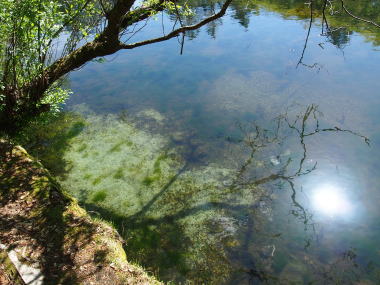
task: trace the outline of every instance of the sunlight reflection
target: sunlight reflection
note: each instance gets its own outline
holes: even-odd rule
[[[347,196],[344,192],[342,188],[329,184],[325,184],[315,189],[314,193],[312,197],[312,202],[315,209],[320,212],[331,217],[340,216],[345,216],[351,212],[352,206]]]

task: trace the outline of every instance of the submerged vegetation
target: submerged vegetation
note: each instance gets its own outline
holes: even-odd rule
[[[320,86],[306,90],[306,82],[291,84],[279,74],[287,71],[278,69],[274,72],[251,66],[237,70],[226,60],[227,71],[218,73],[212,82],[201,72],[196,77],[202,81],[197,87],[189,78],[179,80],[173,72],[162,72],[145,85],[136,79],[136,90],[118,81],[120,96],[113,98],[109,89],[93,101],[96,112],[88,105],[71,103],[69,111],[59,112],[71,94],[64,76],[91,61],[108,62],[103,57],[114,53],[177,38],[179,53],[183,55],[185,40],[197,37],[201,26],[216,41],[216,31],[226,11],[248,31],[251,14],[275,12],[286,19],[308,20],[309,27],[304,47],[296,65],[320,71],[322,66],[303,62],[313,24],[322,29],[325,42],[317,44],[322,50],[327,42],[341,51],[348,45],[354,32],[362,33],[375,46],[380,44],[379,33],[372,30],[380,16],[379,6],[372,2],[313,0],[309,2],[270,0],[189,2],[105,0],[35,1],[0,0],[0,80],[0,135],[26,147],[33,157],[7,141],[0,140],[0,175],[1,243],[6,243],[8,251],[16,250],[20,259],[40,269],[48,282],[60,284],[106,282],[114,284],[160,283],[127,261],[139,264],[163,281],[184,284],[264,283],[273,284],[349,284],[356,282],[371,284],[380,279],[377,253],[371,248],[376,240],[358,245],[366,250],[366,256],[360,256],[350,242],[366,231],[353,233],[333,248],[330,243],[332,233],[317,232],[319,225],[309,201],[308,188],[299,185],[312,173],[317,172],[319,155],[309,150],[323,142],[344,155],[342,140],[360,140],[370,146],[370,139],[358,132],[367,121],[352,115],[361,106],[335,94],[337,84],[328,92]],[[179,81],[202,94],[191,101],[181,90],[173,87],[174,99],[155,90],[163,77],[171,77],[170,82]],[[158,35],[134,42],[134,36],[148,25],[149,19],[160,19],[151,26],[160,31]],[[134,65],[123,61],[119,73],[134,80],[141,75],[139,70],[124,71],[125,67]],[[335,199],[343,205],[341,197],[323,191],[322,203]],[[326,106],[327,116],[323,117],[317,105],[311,103],[311,96]],[[165,66],[160,58],[150,61],[142,54],[150,67]],[[142,103],[147,92],[140,94],[149,84],[151,101]],[[264,62],[267,54],[261,47],[257,57]],[[203,49],[203,56],[221,51]],[[105,101],[116,108],[110,114]],[[344,109],[351,119],[346,118],[338,109]],[[55,179],[41,166],[40,161],[53,174]],[[355,141],[354,152],[363,146]],[[334,164],[334,173],[344,172]],[[183,60],[190,67],[192,57]],[[171,24],[170,31],[164,30],[167,22]],[[248,61],[246,52],[239,60]],[[334,186],[324,188],[334,193]],[[343,219],[333,234],[345,223]],[[339,134],[338,143],[332,134]]]
[[[131,116],[97,115],[83,106],[76,106],[76,114],[65,114],[72,118],[71,125],[66,125],[66,118],[59,133],[45,133],[46,142],[56,141],[56,137],[67,133],[80,121],[81,127],[79,132],[69,136],[62,146],[64,150],[55,163],[64,162],[64,167],[56,173],[60,182],[93,217],[100,217],[112,223],[127,243],[125,247],[129,259],[142,265],[164,281],[205,283],[224,283],[243,272],[254,279],[275,280],[281,284],[295,278],[294,274],[308,278],[315,268],[298,262],[296,258],[292,264],[284,263],[279,259],[272,259],[276,241],[282,235],[276,233],[276,229],[265,225],[273,219],[272,204],[280,194],[275,189],[274,185],[288,183],[293,191],[293,215],[305,225],[312,225],[311,216],[297,199],[296,178],[307,174],[315,169],[315,165],[308,161],[304,139],[311,135],[326,132],[353,132],[337,128],[321,128],[318,123],[313,126],[319,113],[316,106],[312,105],[302,114],[287,113],[272,122],[272,130],[264,129],[256,125],[240,125],[240,139],[230,139],[230,151],[235,154],[234,160],[240,165],[237,169],[228,164],[216,163],[202,164],[181,153],[181,146],[160,134],[137,128],[138,122],[151,119],[150,112],[139,112],[137,119]],[[233,260],[233,256],[246,252],[244,258],[253,262],[252,268]],[[282,143],[286,151],[276,156],[271,155],[273,144]],[[302,152],[292,146],[300,139]],[[313,266],[322,266],[313,259]],[[286,136],[290,138],[289,144],[284,140]],[[166,120],[160,113],[159,120]],[[296,137],[289,135],[295,130]],[[295,116],[295,121],[288,119]],[[54,126],[60,123],[55,121]]]
[[[181,280],[190,273],[194,280],[201,280],[211,273],[220,270],[221,274],[206,277],[211,281],[219,282],[227,278],[228,272],[225,258],[208,260],[207,265],[208,270],[203,274],[199,273],[205,269],[204,251],[197,247],[209,247],[208,255],[218,252],[223,256],[223,241],[205,234],[207,224],[223,219],[223,213],[212,205],[221,200],[222,182],[231,170],[209,166],[194,170],[182,160],[177,152],[169,147],[169,141],[160,135],[153,135],[135,128],[133,124],[125,120],[121,121],[115,116],[100,116],[86,112],[86,128],[71,140],[63,156],[68,166],[60,181],[91,213],[111,220],[127,242],[127,256],[142,264],[166,280]],[[182,274],[171,272],[174,268]],[[83,151],[83,145],[88,146]],[[125,143],[126,138],[129,143]]]

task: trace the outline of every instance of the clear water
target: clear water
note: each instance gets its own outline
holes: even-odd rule
[[[331,37],[321,36],[320,19],[314,21],[302,65],[298,63],[303,50],[308,24],[307,9],[302,1],[272,1],[235,2],[224,18],[186,37],[183,55],[177,39],[129,51],[122,51],[107,58],[105,63],[91,63],[70,75],[70,85],[75,94],[67,102],[67,111],[79,113],[76,118],[69,112],[62,120],[57,119],[49,130],[58,138],[45,156],[46,163],[56,167],[55,172],[63,184],[93,214],[113,223],[126,240],[127,255],[163,280],[176,283],[215,284],[378,284],[380,280],[380,225],[379,221],[380,187],[380,76],[379,30],[341,15],[331,17],[330,22],[338,29]],[[318,104],[320,128],[336,127],[354,131],[370,138],[370,147],[359,136],[346,132],[323,132],[304,138],[307,156],[303,161],[303,150],[299,134],[283,120],[277,137],[275,118],[287,112],[286,119],[293,120],[313,104]],[[159,16],[131,41],[161,35],[163,21],[167,26],[171,23],[168,15]],[[362,0],[354,12],[376,19],[380,18],[379,4]],[[200,16],[209,13],[213,3],[192,3]],[[315,130],[315,120],[311,116],[307,121],[307,130]],[[254,139],[257,133],[256,124],[263,134]],[[265,128],[271,131],[266,139],[263,133]],[[304,175],[297,171],[302,160],[302,171]]]

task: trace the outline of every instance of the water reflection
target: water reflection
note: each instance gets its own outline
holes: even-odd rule
[[[304,43],[305,32],[302,21],[286,21],[279,18],[307,19],[310,11],[302,0],[292,1],[273,0],[269,1],[234,1],[230,13],[246,28],[246,32],[227,17],[205,31],[215,39],[210,42],[201,30],[185,36],[198,40],[186,42],[184,55],[177,58],[177,44],[168,43],[135,51],[131,57],[121,53],[116,61],[101,65],[89,64],[86,68],[71,77],[76,95],[71,98],[70,108],[84,102],[97,113],[88,117],[77,132],[58,141],[57,146],[68,143],[63,152],[64,160],[51,163],[65,168],[66,185],[88,209],[112,222],[127,241],[127,255],[167,281],[223,284],[266,283],[273,284],[351,284],[358,279],[380,280],[366,269],[366,261],[380,259],[376,250],[379,237],[377,191],[378,179],[378,148],[374,148],[363,156],[363,144],[357,143],[356,137],[336,133],[350,129],[378,135],[379,107],[378,55],[368,51],[371,46],[351,31],[359,31],[375,45],[379,43],[379,33],[373,33],[348,21],[348,30],[338,29],[343,34],[331,34],[322,48],[318,45],[320,28],[313,25],[305,62],[319,62],[328,67],[329,73],[312,74],[305,69],[294,70]],[[358,202],[351,197],[352,188],[323,176],[318,181],[318,171],[326,172],[326,165],[314,163],[324,155],[331,155],[333,164],[349,165],[363,181],[368,179],[365,195],[369,195],[367,204],[373,213],[371,223],[363,219],[359,225],[341,223],[340,219],[357,215],[356,206]],[[322,123],[312,119],[323,117],[314,107],[300,113],[300,108],[282,118],[281,132],[268,122],[293,101],[304,103],[318,102],[326,113]],[[200,15],[211,12],[216,4],[193,1]],[[346,59],[344,63],[340,53],[336,56],[336,47],[345,47]],[[364,13],[370,12],[370,1],[363,1],[355,7],[365,6]],[[347,19],[339,17],[330,27],[340,27]],[[116,114],[126,109],[126,113],[118,119]],[[133,120],[135,114],[146,118]],[[235,120],[249,123],[233,124]],[[333,136],[323,139],[329,131]],[[256,2],[268,9],[260,9]],[[54,157],[51,150],[47,159]],[[294,54],[288,51],[298,49]]]
[[[206,164],[201,155],[207,144],[184,134],[176,134],[169,143],[169,136],[163,136],[165,117],[149,108],[134,118],[124,113],[120,116],[99,116],[82,107],[77,108],[84,118],[80,117],[81,130],[62,142],[66,173],[60,177],[62,184],[92,213],[112,222],[127,241],[127,255],[157,274],[165,281],[205,283],[227,283],[236,284],[247,280],[253,284],[268,282],[272,284],[294,281],[295,273],[306,280],[314,278],[309,267],[311,261],[313,270],[323,271],[322,260],[318,253],[311,252],[316,241],[322,243],[323,239],[315,227],[312,212],[302,199],[300,178],[311,176],[317,168],[317,164],[309,159],[308,142],[324,133],[345,133],[349,130],[320,127],[319,113],[316,104],[287,111],[264,126],[254,122],[236,125],[240,135],[221,138],[230,146],[218,148],[219,154],[225,158],[226,164]],[[295,225],[301,224],[302,229],[286,227],[283,217],[287,217]],[[326,183],[317,193],[324,193],[325,189],[339,190]],[[67,124],[67,117],[63,117],[63,128],[55,128],[65,133],[64,128],[72,129]],[[366,141],[365,137],[350,131],[351,135]],[[146,130],[150,127],[156,128],[157,134]],[[338,257],[335,253],[327,260],[333,260]],[[46,148],[49,149],[49,140],[44,140]],[[231,160],[237,164],[236,168],[230,165]],[[286,211],[279,216],[275,211]],[[337,211],[331,204],[328,209]],[[281,206],[276,210],[276,203]],[[327,199],[332,202],[331,195]]]
[[[344,189],[335,184],[326,184],[318,185],[312,192],[312,203],[315,210],[332,218],[341,216],[342,217],[352,214],[352,205],[348,198],[347,192],[345,193]]]

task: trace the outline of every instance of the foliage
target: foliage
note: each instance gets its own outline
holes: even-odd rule
[[[41,100],[41,104],[48,104],[51,106],[50,109],[50,114],[55,115],[60,111],[61,107],[68,98],[72,93],[72,92],[67,89],[62,88],[58,83],[54,83],[46,92],[46,93],[45,97]]]
[[[87,0],[74,0],[58,1],[36,0],[19,1],[7,0],[0,0],[0,88],[0,112],[6,112],[9,101],[13,101],[14,113],[22,113],[22,102],[26,101],[24,97],[33,97],[29,94],[24,94],[23,87],[40,76],[46,67],[52,64],[58,57],[58,51],[63,56],[73,50],[78,43],[90,34],[98,22],[100,14],[94,3]],[[61,87],[62,80],[58,80],[49,86],[40,100],[36,100],[35,106],[30,106],[31,110],[35,108],[39,108],[52,114],[56,114],[71,92]],[[18,96],[9,97],[15,92]],[[37,117],[45,119],[46,115]]]
[[[186,1],[183,5],[175,4],[177,3],[170,1],[164,2],[164,6],[168,12],[168,13],[175,14],[179,14],[186,17],[194,16],[194,12],[192,8],[191,9],[189,5]]]
[[[56,1],[38,0],[17,1],[9,0],[1,0],[0,5],[2,9],[0,12],[0,45],[1,49],[0,58],[0,64],[5,67],[0,70],[3,84],[16,84],[21,85],[38,75],[45,66],[50,64],[54,59],[53,49],[50,49],[52,43],[60,37],[67,22],[70,22],[70,27],[66,27],[66,32],[70,31],[70,35],[67,39],[66,46],[58,48],[69,48],[69,44],[75,41],[77,42],[83,39],[92,29],[96,21],[88,20],[94,18],[98,12],[95,8],[94,4],[89,3],[84,11],[82,7],[89,1],[83,0]],[[75,21],[69,20],[76,17]]]
[[[214,13],[193,25],[184,26],[181,20],[181,16],[189,16],[193,13],[187,4],[179,5],[168,0],[146,0],[140,2],[136,0],[65,0],[59,1],[37,0],[16,1],[8,0],[0,0],[0,66],[0,118],[1,124],[0,131],[7,133],[17,131],[32,118],[50,110],[57,111],[59,106],[70,93],[59,88],[59,82],[70,72],[81,67],[88,62],[116,52],[122,49],[132,49],[137,47],[167,40],[197,29],[224,15],[231,0],[227,0],[220,9],[218,13]],[[180,23],[179,27],[175,24],[170,33],[159,37],[135,43],[129,43],[130,39],[139,31],[146,26],[148,20],[165,9],[170,14],[175,14]],[[143,27],[136,27],[141,23]]]
[[[191,38],[197,37],[196,30],[207,24],[207,31],[214,37],[220,20],[231,3],[232,16],[240,22],[244,27],[248,27],[250,13],[258,13],[261,5],[272,10],[279,10],[286,17],[291,16],[305,19],[310,16],[310,7],[302,1],[255,0],[243,1],[206,1],[177,2],[166,0],[147,0],[139,2],[135,0],[65,0],[59,1],[37,0],[16,1],[8,0],[0,0],[0,109],[1,131],[14,131],[32,118],[49,110],[57,111],[59,106],[70,93],[58,89],[59,81],[72,71],[91,61],[116,52],[122,49],[130,49],[167,40],[182,35],[182,46],[185,35]],[[354,2],[350,0],[342,1],[312,0],[314,18],[321,16],[325,6],[330,26],[327,35],[333,43],[342,48],[348,43],[353,24],[357,27],[353,30],[361,32],[377,44],[379,33],[372,33],[369,23],[375,26],[379,19],[378,6],[370,1]],[[158,37],[134,43],[130,42],[136,33],[147,26],[148,20],[163,11],[167,12],[174,23],[171,32]],[[348,22],[346,29],[334,29]],[[347,6],[339,5],[343,3]]]

